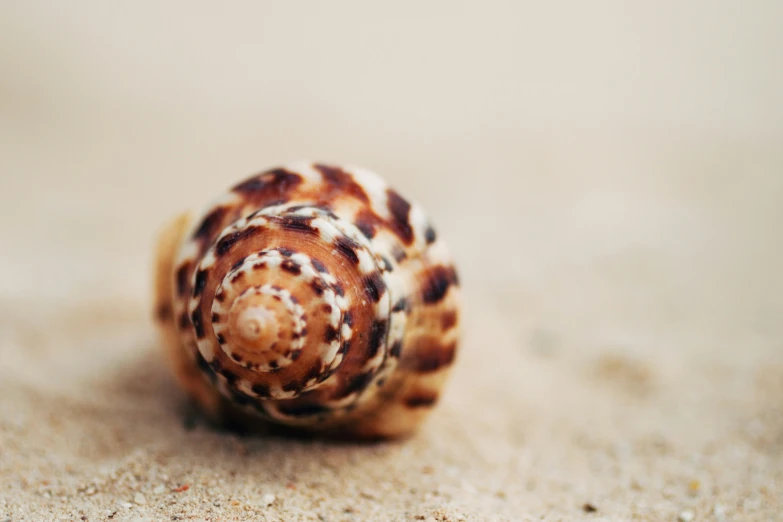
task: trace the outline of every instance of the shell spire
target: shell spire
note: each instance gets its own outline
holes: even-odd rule
[[[376,175],[362,168],[298,163],[260,173],[240,182],[195,218],[183,215],[163,230],[157,249],[156,282],[156,311],[166,351],[182,386],[206,411],[221,419],[229,418],[251,424],[267,422],[366,437],[388,437],[410,433],[434,405],[454,359],[458,341],[459,292],[457,275],[447,249],[418,205],[408,202]]]

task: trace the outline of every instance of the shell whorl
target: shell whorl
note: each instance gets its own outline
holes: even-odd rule
[[[225,227],[212,243],[195,270],[189,308],[190,319],[195,328],[199,353],[218,375],[235,384],[238,391],[252,398],[290,399],[316,387],[338,369],[349,349],[365,350],[364,372],[376,370],[385,355],[386,337],[385,326],[370,343],[352,343],[354,325],[369,321],[388,322],[389,296],[370,245],[358,229],[326,209],[297,202],[291,205],[276,205],[262,209]],[[346,287],[366,289],[360,299],[345,296]]]
[[[172,258],[173,296],[170,303],[172,322],[179,344],[200,374],[232,404],[279,422],[302,425],[327,424],[365,406],[393,399],[400,389],[410,396],[401,398],[405,407],[420,409],[434,404],[440,384],[453,360],[457,341],[458,279],[445,246],[438,238],[420,207],[405,200],[373,173],[358,168],[299,163],[261,173],[244,181],[207,207],[184,234]]]

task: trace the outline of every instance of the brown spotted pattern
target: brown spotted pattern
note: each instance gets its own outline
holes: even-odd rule
[[[162,231],[157,247],[154,311],[166,353],[183,388],[212,417],[254,428],[278,424],[348,436],[375,438],[402,436],[414,430],[434,406],[458,353],[460,312],[458,276],[447,247],[419,206],[400,195],[375,174],[365,169],[302,162],[263,172],[240,182],[197,215],[183,214]]]

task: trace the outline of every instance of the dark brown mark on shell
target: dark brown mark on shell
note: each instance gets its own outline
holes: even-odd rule
[[[224,221],[230,209],[226,207],[216,207],[206,216],[204,218],[196,230],[193,235],[193,239],[207,242],[211,242],[218,234],[224,225]]]
[[[291,257],[294,253],[294,251],[288,248],[282,247],[278,247],[277,249],[283,257]]]
[[[339,219],[337,215],[332,211],[328,204],[323,204],[325,205],[320,205],[316,208],[318,208],[327,216],[331,219],[333,220],[337,220]]]
[[[320,359],[315,361],[307,372],[304,377],[304,382],[307,382],[313,379],[317,379],[321,373],[322,369],[322,363]]]
[[[368,346],[368,357],[374,357],[377,353],[385,339],[388,325],[387,321],[383,320],[375,320],[370,328]]]
[[[373,272],[372,274],[364,278],[364,290],[373,302],[378,302],[386,289],[386,286],[379,272]]]
[[[328,273],[328,269],[326,267],[322,262],[317,259],[313,258],[310,259],[310,260],[314,268],[319,272],[324,273]]]
[[[343,320],[343,322],[349,326],[352,326],[354,323],[353,316],[352,312],[349,310],[344,313]]]
[[[395,245],[392,249],[392,254],[394,258],[397,263],[401,263],[403,261],[407,258],[407,256],[406,252],[402,248],[397,245]]]
[[[202,315],[201,310],[198,308],[194,310],[191,316],[191,321],[195,329],[197,339],[201,339],[205,337],[205,333],[202,321]]]
[[[250,178],[235,186],[231,191],[244,195],[254,204],[264,204],[269,205],[272,200],[285,200],[291,191],[292,191],[303,181],[301,176],[287,171],[281,168],[277,168]]]
[[[236,244],[254,236],[262,231],[262,228],[254,226],[249,226],[229,234],[218,241],[215,249],[218,256],[222,256],[228,253]]]
[[[179,321],[179,325],[180,329],[187,329],[191,324],[190,319],[187,313],[183,312],[180,316]]]
[[[358,264],[359,260],[356,250],[359,246],[356,242],[344,236],[339,236],[334,241],[334,245],[338,252],[355,264]]]
[[[301,274],[301,267],[293,261],[289,259],[285,259],[280,265],[282,269],[292,274],[297,275]]]
[[[410,408],[415,408],[430,407],[434,406],[438,399],[437,393],[429,391],[421,391],[405,398],[405,405]]]
[[[374,372],[366,372],[355,376],[349,380],[347,385],[338,398],[342,398],[365,389],[369,384],[374,376]]]
[[[219,314],[217,313],[212,313],[211,317],[211,321],[214,323],[220,322],[221,319]]]
[[[392,216],[390,224],[393,231],[406,245],[410,245],[413,241],[413,232],[409,220],[409,214],[411,206],[408,201],[403,198],[395,191],[389,188],[387,191],[387,206]]]
[[[183,296],[187,294],[187,289],[189,285],[189,278],[191,267],[190,262],[184,262],[178,269],[176,275],[176,280],[177,292],[179,296]]]
[[[406,310],[408,306],[408,301],[404,298],[400,298],[395,304],[392,309],[392,312],[398,312]]]
[[[223,335],[222,334],[218,334],[217,333],[216,338],[219,344],[221,344],[221,345],[226,343],[226,341]]]
[[[450,310],[443,313],[441,317],[441,324],[442,330],[446,331],[452,328],[456,325],[458,318],[456,310]]]
[[[295,361],[298,360],[301,355],[302,350],[300,349],[296,349],[291,351],[289,357],[291,361]]]
[[[354,219],[354,224],[368,239],[372,239],[376,234],[376,228],[382,221],[370,208],[364,208],[358,212]]]
[[[403,344],[401,340],[397,340],[392,346],[390,350],[390,356],[397,358],[399,358],[401,354]]]
[[[311,217],[303,216],[284,216],[276,220],[278,224],[281,228],[286,230],[305,233],[309,235],[318,235],[319,233],[317,229],[311,225],[312,219]]]
[[[446,345],[439,344],[435,338],[428,344],[422,344],[416,352],[416,359],[414,363],[414,370],[420,373],[429,373],[437,371],[444,367],[451,365],[454,361],[456,350],[456,341]]]
[[[156,316],[158,320],[163,321],[170,321],[173,317],[173,310],[170,302],[164,302],[159,304],[156,310]]]
[[[333,341],[338,339],[339,335],[339,331],[335,328],[330,325],[328,325],[325,330],[324,337],[325,342],[330,343]]]
[[[318,295],[322,295],[327,286],[326,285],[320,278],[315,278],[310,284],[310,285],[314,292]]]
[[[300,387],[300,383],[296,381],[286,382],[282,387],[283,391],[287,392],[291,392],[298,391]]]
[[[196,273],[195,284],[193,290],[193,298],[200,296],[204,289],[205,288],[208,274],[208,271],[204,270],[200,270]]]
[[[422,297],[425,303],[432,304],[439,302],[446,294],[450,286],[458,284],[458,277],[453,267],[449,266],[438,265],[429,269],[422,274],[424,281],[422,285]]]
[[[298,403],[288,404],[283,403],[278,406],[278,411],[284,415],[297,417],[304,416],[309,416],[321,414],[329,412],[330,410],[324,406],[316,403],[306,403],[302,404]]]
[[[238,379],[237,375],[233,373],[233,372],[229,370],[224,368],[219,373],[225,378],[229,385],[233,385]]]
[[[425,239],[427,244],[432,244],[436,239],[436,233],[434,229],[431,225],[428,225],[425,231]]]
[[[338,167],[320,164],[312,166],[320,172],[331,190],[339,192],[343,194],[348,194],[365,203],[369,203],[369,199],[362,186],[355,181],[353,176]]]

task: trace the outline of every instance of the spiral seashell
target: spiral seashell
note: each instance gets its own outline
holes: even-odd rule
[[[455,358],[459,339],[459,299],[458,276],[446,246],[418,204],[407,201],[371,171],[355,167],[340,167],[300,162],[254,175],[235,186],[196,217],[182,214],[164,229],[157,246],[155,282],[155,313],[165,348],[180,383],[192,398],[215,419],[255,426],[275,424],[352,436],[377,438],[401,436],[415,429],[435,404]]]

